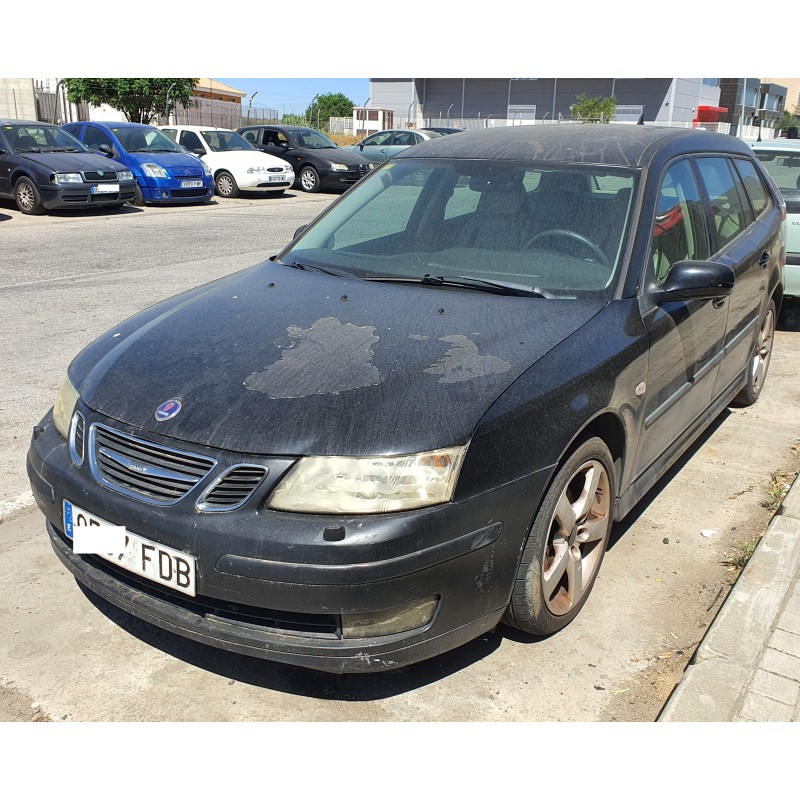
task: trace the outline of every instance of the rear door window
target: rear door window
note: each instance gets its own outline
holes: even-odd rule
[[[752,213],[742,194],[744,190],[728,159],[724,157],[703,157],[696,160],[699,172],[710,202],[717,250],[721,250],[747,228],[752,219]]]

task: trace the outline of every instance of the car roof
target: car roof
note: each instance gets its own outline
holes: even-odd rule
[[[91,120],[87,120],[85,124],[93,124],[110,128],[145,128],[149,129],[156,128],[157,126],[126,121],[111,121]]]
[[[0,125],[24,125],[39,126],[60,127],[53,123],[43,122],[34,120],[14,119],[0,119]]]
[[[463,132],[463,136],[440,136],[419,144],[410,151],[402,151],[393,158],[446,157],[472,159],[542,161],[558,163],[602,164],[632,167],[643,167],[648,165],[657,152],[668,147],[675,155],[696,152],[718,152],[752,155],[752,150],[742,141],[729,135],[704,130],[641,125],[564,123],[547,125],[522,125]]]
[[[219,127],[211,125],[210,126],[194,125],[188,125],[177,123],[179,124],[174,124],[158,126],[160,130],[165,128],[170,129],[178,128],[193,131],[219,131],[234,132],[233,129]]]

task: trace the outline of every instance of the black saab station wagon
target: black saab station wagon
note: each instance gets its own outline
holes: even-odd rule
[[[27,470],[55,552],[77,580],[116,606],[169,631],[226,650],[336,673],[388,670],[444,653],[504,623],[532,634],[549,635],[568,625],[584,605],[597,576],[613,522],[625,516],[726,405],[755,403],[764,386],[783,289],[786,211],[778,191],[746,145],[730,136],[694,130],[576,124],[510,127],[437,138],[399,154],[344,194],[270,260],[151,307],[108,332],[76,356],[52,410],[34,430]],[[75,553],[74,539],[88,526],[125,526],[117,553]]]

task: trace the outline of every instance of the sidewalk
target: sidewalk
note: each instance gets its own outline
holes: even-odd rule
[[[706,634],[680,681],[656,721],[676,722],[725,721],[800,722],[800,479],[798,475],[782,504]]]

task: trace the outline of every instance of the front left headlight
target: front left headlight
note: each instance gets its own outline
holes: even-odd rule
[[[119,170],[117,174],[120,181],[128,181],[133,180],[133,175],[131,171],[127,170]]]
[[[332,163],[331,168],[335,171],[348,171],[348,166],[344,164],[338,163]]]
[[[452,497],[467,445],[414,454],[392,457],[362,457],[312,456],[301,458],[279,484],[268,502],[270,508],[276,510],[325,514],[370,514],[410,510],[448,502]]]
[[[201,159],[201,162],[206,176],[211,176],[213,175],[213,171],[207,163]]]
[[[55,183],[83,183],[83,178],[80,173],[55,173],[54,177]]]
[[[144,173],[150,177],[159,178],[165,178],[169,177],[167,171],[159,165],[152,163],[143,163],[141,166]]]
[[[62,384],[55,401],[53,409],[53,420],[56,429],[64,439],[68,439],[68,432],[72,416],[79,398],[79,394],[67,376]]]

